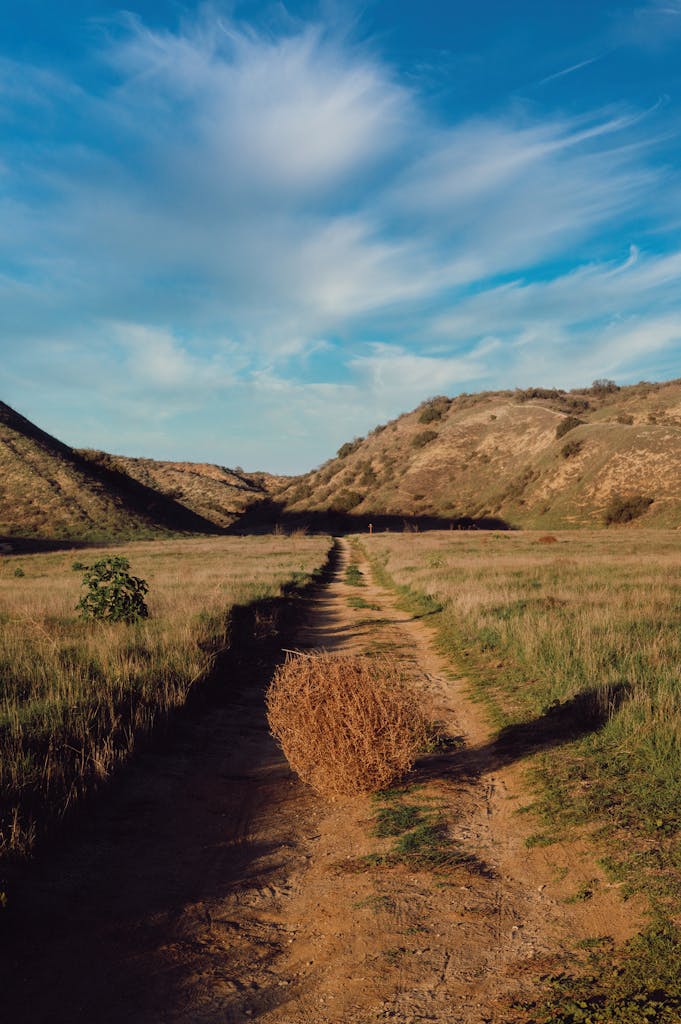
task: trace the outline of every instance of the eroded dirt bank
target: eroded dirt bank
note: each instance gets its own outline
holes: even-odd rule
[[[349,651],[388,650],[405,661],[450,734],[466,741],[451,752],[426,757],[411,780],[418,800],[437,803],[461,861],[443,871],[365,863],[365,855],[385,851],[387,841],[371,836],[376,805],[366,797],[325,805],[295,779],[267,733],[262,697],[269,666],[245,665],[236,695],[225,706],[211,707],[182,725],[171,749],[143,757],[76,835],[34,873],[17,941],[9,951],[9,1020],[211,1024],[259,1020],[266,1024],[367,1024],[374,1021],[501,1022],[525,1019],[512,1002],[531,996],[540,976],[556,968],[577,939],[608,935],[620,940],[635,930],[637,907],[622,902],[600,873],[586,842],[528,850],[524,843],[533,823],[515,812],[530,801],[521,774],[522,749],[500,752],[478,707],[467,699],[465,681],[455,678],[435,652],[425,622],[395,608],[393,596],[372,583],[366,563],[361,590],[344,582],[350,546],[343,540],[335,577],[310,600],[305,622],[291,646]],[[583,883],[597,877],[602,880],[589,903],[565,902]],[[351,607],[350,598],[361,596],[365,607]]]

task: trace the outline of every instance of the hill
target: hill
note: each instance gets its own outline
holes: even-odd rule
[[[206,463],[175,462],[120,456],[87,449],[79,451],[82,456],[96,465],[123,473],[149,488],[154,490],[179,503],[220,528],[226,528],[236,522],[243,513],[255,503],[267,498],[270,493],[288,483],[288,478],[264,473],[247,474],[242,471]]]
[[[462,518],[494,518],[516,527],[543,528],[602,525],[607,521],[636,521],[651,526],[681,525],[681,379],[659,384],[645,382],[621,388],[609,381],[595,382],[593,387],[571,391],[538,388],[433,398],[395,420],[341,446],[337,456],[315,470],[286,483],[275,495],[284,513],[292,517],[333,512],[364,520],[382,517],[429,518],[446,525]]]
[[[332,528],[375,521],[378,528],[401,526],[404,519],[443,527],[483,520],[489,525],[547,529],[632,521],[651,526],[681,526],[681,380],[618,387],[608,380],[574,391],[532,388],[428,399],[411,412],[341,446],[336,456],[314,471],[293,477],[253,474],[205,463],[169,462],[72,449],[0,402],[0,536],[93,541],[162,535],[171,532],[218,532],[231,528],[262,531],[278,522]]]
[[[214,523],[155,490],[132,478],[116,467],[97,464],[45,432],[7,405],[0,401],[0,536],[96,541],[117,538],[153,537],[179,531],[214,533],[218,529]]]

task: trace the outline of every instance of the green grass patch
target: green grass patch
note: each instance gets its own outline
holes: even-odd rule
[[[535,1024],[654,1024],[677,1024],[681,1018],[681,934],[674,924],[660,920],[629,942],[620,956],[614,956],[611,949],[597,949],[590,952],[579,973],[570,971],[545,979],[552,993],[542,1002],[518,1007],[532,1013],[530,1020]],[[599,945],[608,945],[607,940],[590,940]]]
[[[419,807],[406,805],[400,803],[393,806],[389,805],[379,810],[375,820],[375,824],[372,834],[381,838],[397,836],[413,828],[422,821],[422,814]]]
[[[348,604],[352,609],[380,610],[380,604],[369,602],[360,596],[352,595],[348,599]]]
[[[347,568],[345,574],[345,583],[351,586],[361,587],[366,586],[363,575],[359,567],[356,563],[350,563]]]
[[[629,944],[621,956],[602,943],[577,970],[550,980],[553,995],[529,1018],[537,1024],[680,1022],[681,1016],[679,931],[670,923],[681,904],[681,802],[678,798],[678,780],[681,776],[681,629],[680,542],[677,534],[630,534],[626,538],[576,532],[554,548],[538,546],[532,537],[512,536],[501,561],[488,538],[378,537],[372,545],[374,576],[410,610],[440,604],[441,610],[430,618],[439,648],[457,667],[463,666],[475,697],[485,705],[492,723],[499,728],[499,751],[529,766],[537,797],[531,808],[542,828],[527,839],[527,846],[550,845],[576,826],[589,826],[609,878],[622,884],[622,897],[638,892],[650,897],[660,919]],[[590,882],[579,888],[569,901],[590,900],[596,883]]]
[[[374,819],[373,836],[393,840],[389,848],[382,853],[376,852],[365,858],[365,863],[375,866],[392,867],[402,863],[414,869],[437,870],[463,866],[476,870],[486,870],[475,858],[464,853],[451,838],[444,814],[444,807],[440,796],[423,794],[419,785],[383,791],[374,795],[373,801],[380,806]],[[418,803],[412,802],[414,796],[418,796]]]

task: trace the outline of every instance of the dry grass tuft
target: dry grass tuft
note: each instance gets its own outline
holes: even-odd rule
[[[331,798],[381,790],[387,787],[412,767],[427,738],[426,721],[420,708],[420,700],[394,660],[386,657],[353,656],[319,653],[312,655],[298,654],[291,657],[277,670],[267,693],[268,719],[272,733],[279,742],[293,770],[321,794]]]

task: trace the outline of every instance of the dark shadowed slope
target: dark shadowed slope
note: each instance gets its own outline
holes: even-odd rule
[[[177,502],[138,482],[116,468],[96,464],[42,430],[4,403],[0,403],[0,536],[11,536],[71,540],[98,540],[155,536],[177,531],[218,532],[217,526]]]

